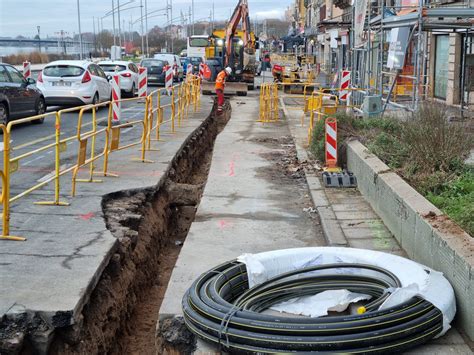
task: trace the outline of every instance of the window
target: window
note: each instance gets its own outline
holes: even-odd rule
[[[88,68],[89,72],[93,75],[95,76],[99,76],[99,74],[95,65],[93,64],[91,64]]]
[[[106,72],[113,72],[118,71],[118,72],[126,70],[126,66],[122,65],[110,64],[99,64],[100,67]]]
[[[76,77],[80,76],[84,73],[84,69],[80,67],[68,65],[54,65],[56,66],[52,66],[46,67],[43,71],[43,75],[51,77]]]
[[[25,83],[25,80],[23,76],[19,71],[14,68],[10,66],[6,66],[6,69],[10,77],[12,82],[19,84],[21,84]]]
[[[98,73],[101,78],[102,76],[102,78],[107,80],[107,76],[100,66],[96,66],[97,70]]]
[[[4,66],[0,66],[0,82],[7,83],[5,82],[10,82],[10,79],[8,75]]]
[[[167,61],[165,65],[165,63],[164,61],[160,60],[145,60],[142,62],[142,66],[148,68],[153,67],[151,66],[163,67],[161,66],[167,65]]]
[[[131,63],[129,65],[129,69],[134,72],[137,73],[139,72],[138,68],[135,64]]]
[[[449,45],[449,35],[437,35],[436,38],[435,64],[434,87],[434,96],[442,99],[446,99],[447,94],[448,74],[448,67]]]
[[[206,38],[190,38],[189,43],[191,47],[207,47],[209,43],[208,39]]]

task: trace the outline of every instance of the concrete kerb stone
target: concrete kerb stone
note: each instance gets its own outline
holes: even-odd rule
[[[347,157],[348,168],[358,177],[358,185],[359,189],[406,252],[409,257],[434,269],[442,272],[452,285],[455,291],[458,311],[455,320],[473,341],[474,338],[474,239],[464,232],[445,216],[433,205],[393,172],[379,159],[367,151],[366,147],[357,141],[348,142]]]
[[[348,242],[337,219],[319,178],[316,174],[310,171],[304,166],[303,172],[304,170],[305,177],[309,190],[311,198],[320,218],[324,235],[327,241],[329,246],[347,246]],[[305,148],[301,146],[300,142],[296,138],[296,133],[291,124],[288,124],[296,149],[297,156],[299,163],[304,163],[308,161],[308,154]],[[284,98],[280,98],[280,105],[284,114],[288,119],[289,114],[283,99]]]

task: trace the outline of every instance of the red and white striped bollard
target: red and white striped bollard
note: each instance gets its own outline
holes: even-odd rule
[[[112,88],[112,112],[113,114],[112,119],[112,123],[115,125],[120,124],[121,112],[121,101],[120,103],[121,98],[120,79],[120,75],[118,74],[113,74],[111,84]]]
[[[347,101],[349,96],[349,91],[351,71],[343,70],[341,74],[341,82],[339,95],[339,99],[342,101]]]
[[[202,63],[200,63],[199,68],[199,76],[202,80],[203,79],[204,73],[204,64]]]
[[[325,121],[325,151],[326,169],[338,169],[337,162],[338,158],[337,147],[337,122],[336,118],[328,117]]]
[[[186,71],[186,76],[188,81],[192,79],[191,78],[193,73],[193,66],[190,62],[187,66]]]
[[[27,61],[26,61],[24,62],[23,63],[23,75],[25,79],[31,78],[32,77],[31,68],[31,63]]]
[[[138,96],[142,98],[146,97],[147,95],[147,68],[143,67],[140,67],[139,69],[138,92]]]
[[[171,96],[171,89],[173,85],[173,80],[174,72],[172,67],[170,66],[168,66],[165,73],[165,88],[167,91],[169,96],[170,94]]]

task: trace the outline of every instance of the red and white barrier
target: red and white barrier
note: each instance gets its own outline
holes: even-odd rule
[[[338,157],[337,150],[337,123],[336,118],[328,117],[325,122],[325,148],[326,168],[337,168],[337,161]]]
[[[138,92],[138,96],[141,97],[146,97],[147,95],[147,68],[141,67],[139,69]]]
[[[186,70],[186,74],[187,76],[191,76],[193,73],[193,66],[190,62],[190,64],[188,64]]]
[[[171,88],[173,85],[173,80],[174,72],[172,67],[168,66],[167,68],[166,66],[165,83],[165,88],[167,91],[169,96],[171,93]]]
[[[199,66],[199,76],[202,80],[204,76],[204,65],[202,62]]]
[[[339,99],[342,101],[347,101],[349,96],[349,92],[350,80],[351,72],[346,70],[343,70],[341,74],[341,83],[340,88]]]
[[[118,124],[120,123],[121,111],[121,102],[118,101],[121,100],[120,78],[120,74],[113,74],[111,84],[112,88],[112,109],[113,113],[112,122],[114,124]]]
[[[32,77],[31,70],[31,63],[26,61],[24,62],[23,63],[23,75],[25,79],[31,78]]]

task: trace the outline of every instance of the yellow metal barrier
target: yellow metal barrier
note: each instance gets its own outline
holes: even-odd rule
[[[68,202],[60,201],[60,177],[72,171],[72,196],[76,195],[76,182],[101,182],[94,179],[94,175],[101,175],[105,177],[114,177],[118,176],[107,171],[111,152],[141,145],[141,155],[136,160],[146,163],[151,161],[146,159],[146,150],[150,151],[150,139],[152,130],[156,129],[156,140],[160,140],[160,126],[171,121],[171,132],[175,133],[175,120],[178,119],[178,127],[181,127],[183,120],[189,118],[189,111],[192,106],[196,112],[200,105],[200,78],[193,76],[183,83],[172,88],[171,103],[162,106],[160,89],[149,94],[144,101],[145,105],[143,118],[113,126],[112,117],[112,102],[107,102],[95,105],[87,105],[34,116],[12,121],[7,126],[0,125],[4,140],[3,159],[3,168],[0,172],[2,187],[0,198],[3,207],[2,220],[3,224],[0,239],[22,241],[27,238],[15,236],[10,236],[10,204],[15,201],[54,181],[54,200],[50,201],[35,202],[36,204],[45,205],[68,206]],[[21,160],[49,150],[54,150],[54,171],[40,182],[13,197],[10,196],[11,174],[18,170]],[[53,140],[43,146],[15,157],[11,157],[12,148],[10,143],[12,127],[40,119],[52,119],[54,116],[55,122],[53,135],[18,146],[17,149],[24,148],[30,145]],[[62,116],[66,113],[78,112],[77,127],[77,132],[74,136],[63,138],[61,132]],[[120,147],[120,129],[138,124],[142,127],[142,132],[139,140]],[[77,163],[69,167],[62,167],[61,162],[61,154],[66,151],[67,145],[76,140],[78,144]],[[98,121],[96,111],[101,107],[108,107],[107,124],[103,129],[98,127]],[[84,132],[83,117],[86,112],[92,112],[91,128]],[[88,179],[77,179],[80,169],[88,165]],[[103,157],[103,171],[95,172],[95,162]],[[163,116],[165,107],[171,107],[171,119],[164,121]],[[98,136],[103,136],[105,141],[103,147],[97,152],[97,140]],[[143,98],[122,99],[120,102],[143,102]],[[274,105],[277,105],[277,97]],[[156,124],[153,123],[156,116]]]
[[[3,208],[2,217],[2,234],[0,237],[0,239],[4,240],[19,241],[25,241],[27,238],[16,236],[11,236],[9,228],[10,226],[10,165],[10,138],[5,125],[1,124],[0,128],[3,134],[4,139],[3,156],[3,170],[0,171],[0,175],[2,184],[2,187],[0,199]]]
[[[170,122],[170,134],[175,133],[175,120],[178,119],[178,127],[181,127],[182,121],[188,118],[190,107],[193,106],[196,113],[200,91],[200,79],[196,76],[191,76],[184,82],[178,85],[173,86],[171,90],[171,102],[162,106],[162,89],[155,90],[148,95],[148,130],[146,140],[146,150],[150,151],[157,150],[151,147],[151,141],[161,141],[161,126]],[[164,112],[167,107],[171,109],[170,119],[164,120]],[[155,133],[155,138],[151,137],[153,130]]]

